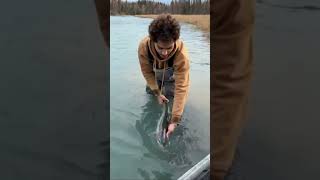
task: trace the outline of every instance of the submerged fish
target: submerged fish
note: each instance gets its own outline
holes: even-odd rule
[[[168,139],[166,135],[168,129],[169,121],[169,111],[168,113],[169,108],[167,103],[164,103],[162,113],[160,119],[158,120],[156,132],[157,137],[157,141],[160,146],[166,146],[168,143]]]

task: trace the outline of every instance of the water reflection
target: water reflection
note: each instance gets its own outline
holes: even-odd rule
[[[153,179],[162,180],[171,180],[173,179],[173,175],[169,173],[164,172],[154,171],[150,172],[155,176],[152,178],[151,178],[149,173],[147,171],[140,168],[137,169],[138,172],[144,180],[149,180]]]
[[[183,117],[181,125],[176,128],[174,132],[170,138],[170,143],[164,149],[159,146],[156,141],[156,130],[157,122],[161,115],[161,107],[158,103],[155,97],[149,95],[144,106],[141,107],[142,111],[141,115],[141,119],[136,121],[136,128],[140,135],[142,140],[143,146],[149,151],[142,156],[145,158],[151,158],[157,161],[165,161],[168,166],[173,166],[170,168],[172,172],[174,170],[172,169],[189,167],[193,164],[190,158],[190,150],[197,146],[198,138],[195,137],[184,124],[188,119]],[[156,179],[171,179],[172,176],[173,175],[167,172],[153,171],[149,172],[140,168],[136,169],[140,175],[146,179],[150,179],[152,173]]]

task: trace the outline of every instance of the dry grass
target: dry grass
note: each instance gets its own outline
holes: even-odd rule
[[[179,22],[183,22],[188,23],[195,25],[202,30],[206,32],[210,32],[210,15],[173,15]],[[154,19],[158,15],[136,15],[137,17],[152,18]]]

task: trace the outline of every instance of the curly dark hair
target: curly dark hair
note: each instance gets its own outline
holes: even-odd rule
[[[152,41],[153,40],[154,42],[163,41],[172,41],[170,40],[177,41],[175,40],[179,39],[180,33],[180,26],[177,20],[169,14],[162,14],[157,17],[157,18],[153,20],[149,26],[149,35]]]

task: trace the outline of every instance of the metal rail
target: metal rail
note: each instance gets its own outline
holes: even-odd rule
[[[210,154],[207,155],[207,156],[195,165],[180,177],[179,176],[178,180],[192,180],[199,179],[200,176],[204,173],[208,173],[210,166]]]

